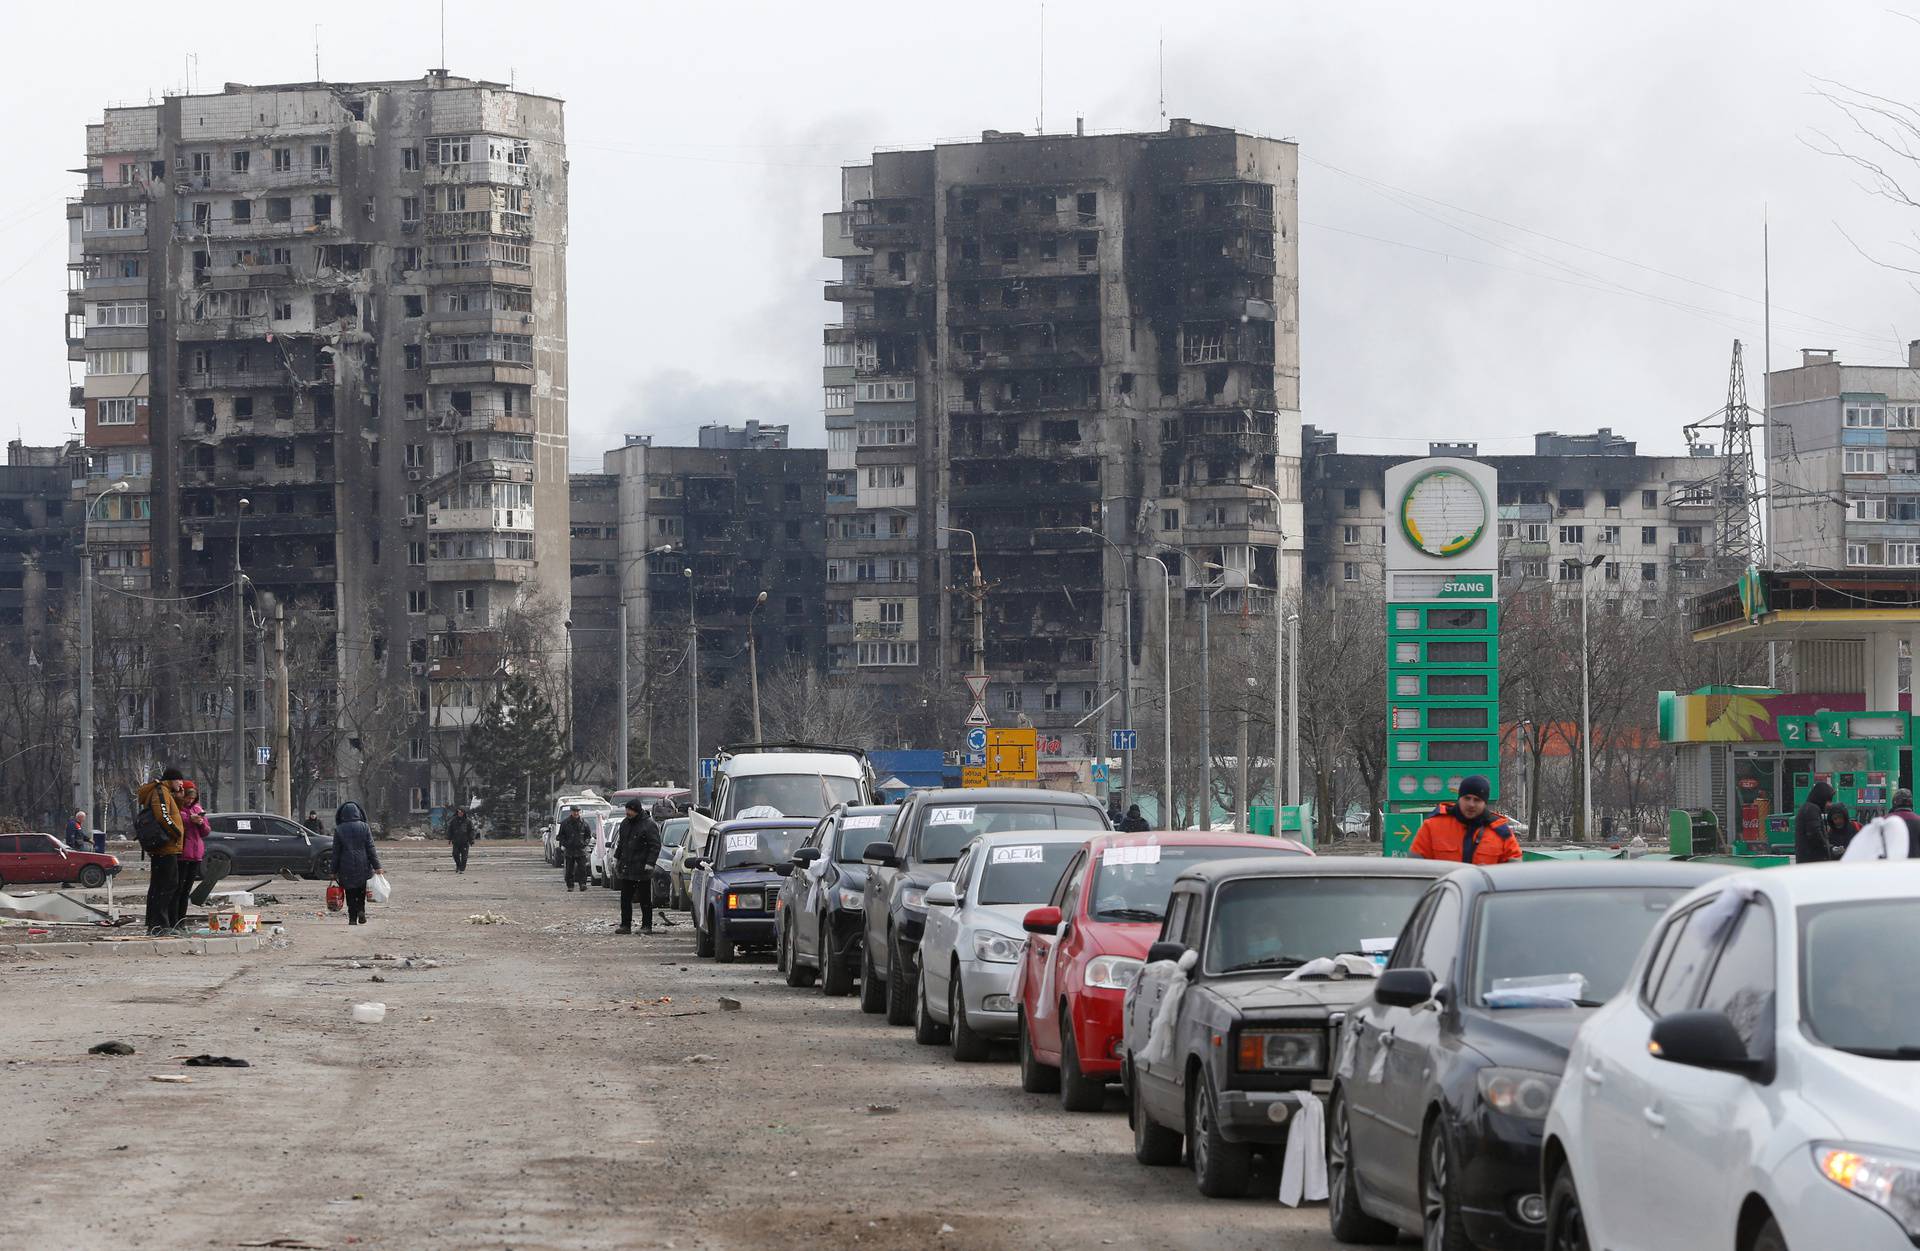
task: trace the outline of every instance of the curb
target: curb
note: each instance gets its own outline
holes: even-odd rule
[[[200,937],[169,939],[141,939],[0,944],[0,958],[43,957],[79,958],[121,955],[235,955],[260,949],[264,944],[260,934],[225,937]]]

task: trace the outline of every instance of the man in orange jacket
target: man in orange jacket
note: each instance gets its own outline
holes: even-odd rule
[[[1408,853],[1414,857],[1486,865],[1522,860],[1522,851],[1504,816],[1489,809],[1490,784],[1485,776],[1471,774],[1461,781],[1456,802],[1439,806],[1419,827]]]

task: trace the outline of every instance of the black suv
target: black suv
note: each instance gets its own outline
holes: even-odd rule
[[[977,835],[1007,831],[1078,829],[1092,834],[1112,829],[1105,807],[1091,796],[1029,788],[969,788],[920,791],[905,799],[888,842],[874,842],[862,857],[870,870],[863,890],[864,938],[862,945],[860,1005],[869,1014],[885,1010],[888,1024],[910,1025],[917,983],[917,955],[925,917],[924,896],[928,886],[947,878],[965,846]]]
[[[206,840],[209,857],[216,851],[225,852],[230,862],[226,872],[237,874],[276,873],[285,870],[310,879],[326,880],[332,876],[332,835],[314,833],[295,821],[273,814],[250,812],[223,812],[208,814],[210,832]]]

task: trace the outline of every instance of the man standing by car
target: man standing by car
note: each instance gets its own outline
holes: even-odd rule
[[[1522,850],[1505,817],[1489,809],[1490,783],[1483,775],[1470,775],[1462,779],[1455,802],[1441,805],[1423,822],[1413,838],[1409,853],[1412,857],[1486,865],[1522,860]]]
[[[146,903],[145,924],[150,934],[162,934],[170,927],[173,904],[179,885],[179,857],[184,845],[184,827],[180,813],[178,789],[184,777],[178,769],[168,768],[159,779],[142,785],[137,792],[138,807],[134,820],[135,835],[150,861],[150,877]]]
[[[1815,782],[1795,817],[1795,863],[1823,862],[1835,858],[1827,833],[1826,809],[1833,799],[1834,791],[1830,784],[1823,780]]]
[[[448,823],[447,832],[457,873],[465,873],[470,847],[474,839],[474,830],[472,822],[464,807],[456,807]]]
[[[324,834],[326,829],[316,810],[310,810],[303,823],[306,828],[316,834]]]
[[[577,883],[579,889],[584,892],[588,889],[588,848],[590,836],[589,827],[581,815],[581,809],[576,805],[569,808],[569,814],[562,822],[557,833],[556,840],[562,853],[565,879],[568,891],[572,891]]]
[[[1116,823],[1117,829],[1122,832],[1146,832],[1150,828],[1148,823],[1143,816],[1137,803],[1129,804],[1124,816]]]
[[[616,933],[632,934],[633,903],[637,893],[641,904],[643,934],[652,934],[653,880],[662,840],[660,827],[638,798],[627,800],[625,816],[619,825],[615,853],[615,872],[620,884],[621,921]]]

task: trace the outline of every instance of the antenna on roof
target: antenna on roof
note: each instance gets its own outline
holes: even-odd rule
[[[447,67],[446,46],[446,9],[445,0],[441,0],[440,6],[440,54],[439,63],[443,70]]]
[[[1158,92],[1159,118],[1162,125],[1166,124],[1167,116],[1165,101],[1164,68],[1164,25],[1160,29],[1158,45]]]
[[[1037,136],[1044,136],[1045,36],[1045,0],[1040,0],[1039,8],[1040,28],[1039,51],[1039,109],[1037,123]]]
[[[314,74],[316,83],[322,81],[320,63],[320,24],[315,24],[313,29],[314,33]]]

